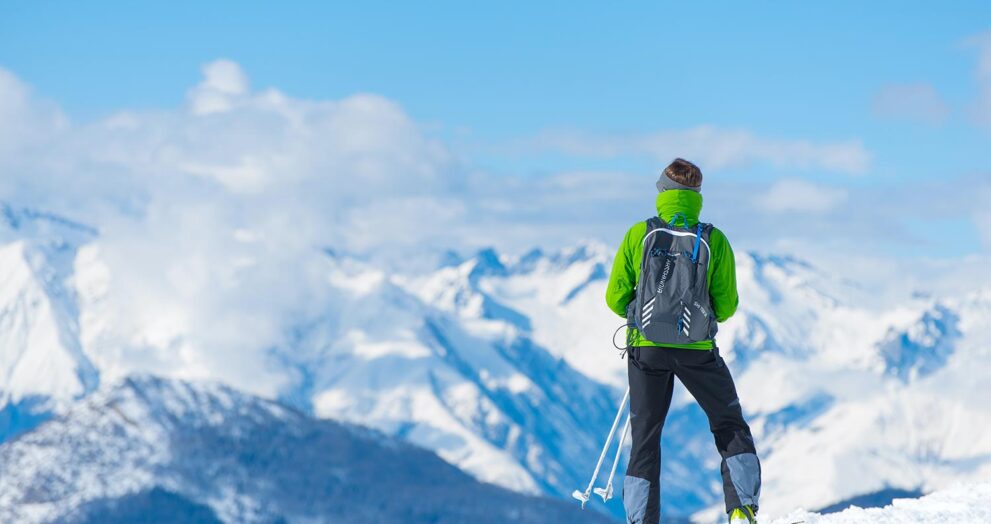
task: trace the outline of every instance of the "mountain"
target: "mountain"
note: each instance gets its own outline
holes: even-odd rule
[[[0,522],[123,523],[138,515],[144,522],[230,522],[245,523],[300,522],[381,523],[540,522],[607,522],[594,512],[581,512],[574,504],[526,496],[477,481],[427,451],[372,430],[326,420],[317,420],[289,408],[218,385],[173,381],[150,376],[135,376],[95,393],[60,416],[0,447]]]
[[[525,326],[516,325],[522,316],[500,316],[512,312],[489,300],[486,313],[470,321],[430,305],[373,266],[361,260],[328,250],[323,253],[328,285],[336,301],[318,315],[285,325],[288,344],[271,349],[272,374],[282,374],[287,385],[276,394],[279,399],[316,416],[366,425],[429,449],[477,478],[524,493],[566,496],[584,482],[614,415],[616,393],[572,369],[533,340]],[[2,249],[11,252],[8,275],[18,276],[17,285],[29,291],[28,298],[13,297],[6,318],[16,318],[0,332],[13,341],[1,348],[4,363],[12,362],[8,376],[26,380],[23,387],[14,379],[0,383],[0,389],[9,399],[5,437],[31,428],[92,391],[100,379],[90,359],[94,356],[116,376],[145,371],[114,360],[122,347],[152,355],[176,354],[170,340],[181,340],[184,333],[161,333],[161,324],[155,336],[118,329],[137,325],[120,312],[103,311],[101,299],[114,279],[100,276],[109,269],[99,258],[99,237],[94,230],[57,217],[8,207],[9,231]],[[22,333],[60,334],[54,344]],[[30,417],[23,415],[23,398],[33,401]],[[42,275],[24,260],[30,259],[47,271]],[[63,228],[80,234],[68,240]],[[66,311],[62,316],[47,315],[50,310]],[[166,347],[152,347],[156,340],[165,340]],[[13,368],[18,361],[31,367]],[[234,383],[245,390],[252,384]]]
[[[571,248],[509,256],[493,250],[444,254],[438,267],[404,273],[334,249],[315,250],[330,300],[313,314],[289,318],[283,327],[287,342],[267,351],[266,372],[284,385],[270,396],[316,417],[363,425],[432,451],[471,476],[522,493],[567,498],[572,489],[585,485],[625,384],[626,362],[609,339],[622,343],[622,320],[605,308],[603,298],[613,250],[588,241]],[[887,494],[926,492],[991,474],[991,409],[981,401],[991,393],[980,373],[991,357],[991,289],[978,288],[963,296],[914,295],[897,302],[881,302],[879,290],[792,256],[739,252],[736,263],[742,305],[735,316],[720,327],[717,343],[734,376],[761,455],[764,473],[763,515],[783,514],[797,507],[822,508],[852,500],[884,501]],[[89,394],[102,377],[135,371],[115,359],[116,349],[136,340],[160,356],[175,353],[169,341],[184,337],[165,322],[154,325],[154,337],[124,311],[109,315],[94,297],[113,290],[113,278],[96,278],[115,269],[99,260],[100,237],[91,229],[41,213],[9,210],[0,259],[8,287],[0,289],[3,323],[0,372],[38,380],[0,382],[10,432],[26,430]],[[714,519],[722,511],[717,459],[704,415],[679,385],[664,431],[664,511],[670,515]],[[129,506],[161,502],[198,512],[169,490],[140,494]],[[211,353],[211,347],[186,343],[181,350],[193,362]],[[115,339],[114,331],[92,327],[125,325],[137,331]],[[593,507],[621,515],[619,500]],[[252,389],[251,376],[228,385]],[[40,406],[23,417],[25,398]]]
[[[485,252],[458,265],[440,270],[434,283],[386,277],[383,272],[361,261],[341,255],[329,258],[329,281],[340,293],[340,313],[308,327],[298,346],[307,348],[288,357],[306,372],[308,390],[295,395],[309,399],[316,415],[364,424],[428,448],[482,480],[527,493],[544,493],[565,497],[586,480],[615,412],[616,392],[578,372],[533,339],[527,319],[475,287],[481,275],[499,275],[504,269],[492,252]],[[444,298],[424,296],[431,284]]]
[[[978,479],[991,473],[991,437],[984,429],[991,424],[991,408],[977,399],[991,398],[991,389],[977,371],[990,364],[991,288],[952,298],[918,297],[894,304],[879,304],[872,290],[794,257],[739,252],[736,265],[741,304],[734,318],[720,326],[717,342],[734,375],[762,457],[764,476],[762,513],[774,515],[798,506],[817,508],[861,496],[873,499],[888,491],[929,492],[957,480]],[[441,268],[434,276],[416,281],[422,297],[469,318],[485,302],[456,300],[477,293],[525,317],[536,341],[589,377],[621,389],[625,384],[625,361],[618,359],[608,339],[623,321],[605,309],[603,299],[610,258],[606,248],[592,244],[554,253],[535,251],[514,260],[503,257],[494,267],[491,252],[463,264],[494,268],[476,272],[475,280],[456,281],[451,268]],[[664,429],[663,502],[668,513],[715,520],[721,511],[718,463],[704,415],[680,385]]]
[[[64,411],[70,403],[92,391],[98,384],[98,371],[84,354],[79,335],[79,311],[73,279],[75,261],[78,248],[96,236],[96,231],[86,226],[52,215],[28,209],[18,209],[0,201],[0,442],[30,428],[53,413]]]
[[[764,453],[766,510],[777,513],[798,505],[820,507],[842,499],[894,489],[928,492],[956,481],[986,478],[991,471],[991,435],[982,429],[991,424],[991,409],[981,399],[991,397],[991,387],[975,371],[991,364],[988,348],[988,320],[991,316],[991,293],[980,291],[961,298],[903,303],[883,311],[845,301],[845,294],[838,293],[835,307],[821,309],[809,324],[810,351],[791,355],[769,348],[738,374],[738,385]]]
[[[610,340],[616,329],[624,325],[624,321],[605,308],[603,297],[612,255],[605,246],[591,241],[553,253],[535,249],[514,260],[507,259],[496,266],[492,261],[496,255],[490,250],[485,250],[456,267],[440,269],[433,274],[415,279],[409,287],[427,302],[464,318],[473,318],[486,313],[491,317],[501,313],[504,318],[516,318],[516,326],[530,334],[534,341],[583,374],[599,382],[611,385],[621,392],[625,387],[626,364]],[[501,304],[501,310],[494,311],[483,304]],[[616,336],[616,342],[621,345],[625,342],[622,334]]]

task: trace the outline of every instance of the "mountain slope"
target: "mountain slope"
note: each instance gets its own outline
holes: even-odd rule
[[[516,323],[521,315],[477,294],[468,285],[447,291],[468,293],[458,299],[478,305],[477,314],[463,316],[428,303],[362,261],[339,256],[331,258],[330,282],[342,292],[340,313],[309,326],[290,358],[306,371],[308,391],[297,394],[312,399],[312,410],[319,416],[362,423],[428,448],[477,477],[525,493],[552,493],[565,498],[584,480],[591,461],[597,456],[599,440],[611,424],[616,393],[578,373],[534,342],[525,326]],[[467,279],[472,270],[466,265],[459,270]]]
[[[75,255],[79,246],[96,235],[92,229],[54,216],[30,210],[17,209],[0,202],[0,442],[29,428],[54,412],[63,411],[69,403],[93,390],[99,381],[97,371],[84,353],[79,337],[79,312],[72,280]]]
[[[991,472],[991,436],[983,429],[991,425],[991,409],[976,399],[991,397],[991,391],[976,371],[990,365],[991,291],[950,299],[917,298],[900,304],[879,305],[868,290],[793,257],[739,253],[737,269],[741,303],[737,314],[721,327],[716,341],[733,372],[762,456],[765,482],[762,506],[774,514],[798,505],[818,507],[891,488],[927,492],[957,480],[978,479]],[[432,278],[417,280],[421,295],[435,288],[433,302],[470,317],[469,301],[460,307],[448,290],[466,287],[456,297],[480,293],[514,311],[522,312],[536,339],[545,341],[549,350],[589,376],[621,388],[625,383],[625,362],[614,357],[607,338],[622,320],[606,310],[602,299],[607,278],[598,270],[610,264],[605,247],[584,246],[558,253],[534,252],[515,260],[487,253],[474,263],[499,259],[499,269],[482,272],[468,285],[452,279],[453,268],[440,269]],[[719,513],[718,457],[714,451],[705,417],[680,385],[664,431],[664,503],[668,512],[682,516],[710,507],[700,518],[715,518]]]
[[[764,483],[768,510],[783,511],[795,504],[813,507],[889,488],[930,491],[960,480],[977,480],[991,475],[991,436],[985,430],[991,423],[991,410],[981,399],[991,398],[991,388],[975,371],[991,365],[986,326],[991,315],[991,301],[985,292],[960,299],[919,305],[908,321],[890,322],[884,334],[867,347],[865,358],[845,361],[828,354],[830,345],[819,349],[823,354],[792,360],[770,355],[755,362],[740,381],[741,398],[751,399],[752,419],[766,451],[765,470],[774,472]],[[933,319],[953,319],[951,328]]]
[[[569,368],[532,340],[528,333],[501,316],[465,321],[424,302],[368,264],[353,258],[326,254],[329,293],[336,299],[317,315],[284,326],[285,344],[267,350],[266,371],[288,385],[276,394],[280,399],[317,416],[361,423],[428,448],[478,478],[524,493],[553,493],[565,498],[581,482],[611,421],[615,393]],[[0,259],[8,279],[0,285],[0,298],[11,304],[0,311],[0,336],[7,341],[0,349],[0,371],[6,379],[0,383],[0,439],[27,430],[95,389],[99,376],[87,355],[91,355],[108,377],[153,369],[202,375],[206,368],[135,368],[117,358],[124,351],[132,363],[156,364],[155,356],[174,359],[177,353],[195,364],[201,352],[208,361],[210,348],[186,344],[180,353],[174,341],[195,340],[163,323],[144,325],[127,316],[129,311],[104,307],[106,295],[114,293],[113,269],[102,261],[96,232],[63,219],[36,212],[4,208],[7,221],[0,243]],[[251,383],[232,383],[247,390]]]
[[[478,482],[428,452],[366,429],[313,419],[291,409],[217,385],[202,385],[139,375],[89,397],[66,414],[0,447],[0,522],[65,522],[120,521],[136,508],[144,508],[143,519],[187,513],[198,518],[240,523],[261,522],[419,522],[603,522],[602,518],[566,503],[528,497]]]
[[[270,395],[317,416],[363,424],[427,448],[474,477],[522,492],[564,496],[585,483],[625,382],[625,366],[608,339],[623,321],[606,309],[602,300],[612,250],[592,242],[569,249],[507,257],[488,249],[468,257],[448,256],[443,266],[425,273],[397,274],[360,259],[332,252],[313,253],[320,274],[312,302],[275,323],[285,338],[244,369],[265,371],[264,378],[239,371],[232,386],[250,390],[256,381],[282,385]],[[718,344],[733,372],[765,466],[764,510],[775,514],[800,506],[818,508],[860,496],[893,490],[925,492],[990,473],[989,408],[979,400],[991,395],[978,371],[989,363],[991,293],[979,290],[962,297],[912,298],[900,303],[878,304],[871,291],[804,261],[784,256],[738,253],[741,306],[735,317],[719,327]],[[101,297],[114,291],[113,267],[100,262],[100,250],[77,246],[100,243],[92,230],[40,213],[6,208],[0,255],[7,279],[0,287],[2,393],[1,427],[9,433],[26,429],[91,391],[99,379],[90,357],[106,377],[136,370],[117,356],[127,347],[148,368],[177,376],[223,374],[209,337],[187,335],[184,325],[134,319],[127,309],[101,310]],[[703,414],[679,387],[664,431],[664,505],[670,515],[719,514],[718,462]],[[168,499],[181,506],[186,499],[166,489],[137,495],[128,505]],[[179,355],[187,366],[166,366]],[[620,513],[619,501],[612,501],[608,511]]]

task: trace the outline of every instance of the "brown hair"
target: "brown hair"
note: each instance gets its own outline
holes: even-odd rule
[[[672,180],[685,186],[694,187],[700,187],[702,183],[702,174],[700,169],[694,164],[681,158],[676,158],[664,169],[663,174]]]

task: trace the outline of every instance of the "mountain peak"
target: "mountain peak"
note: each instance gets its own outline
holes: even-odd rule
[[[98,230],[92,227],[52,213],[23,207],[16,207],[5,201],[0,201],[0,233],[4,230],[20,233],[16,236],[30,237],[49,236],[56,234],[72,237],[84,237],[88,240],[99,235]]]
[[[810,263],[804,260],[789,254],[762,253],[755,251],[748,251],[747,254],[753,261],[758,268],[769,266],[773,266],[784,269],[789,269],[793,270],[798,269],[813,271],[818,271],[818,269]]]
[[[542,259],[546,256],[543,250],[535,247],[523,254],[516,262],[516,267],[531,267],[538,261]]]
[[[98,381],[98,372],[84,353],[79,340],[77,307],[72,291],[63,285],[66,277],[44,252],[34,247],[25,239],[0,246],[0,272],[5,276],[0,282],[0,390],[0,441],[29,428],[25,426],[26,421],[40,422],[52,412],[62,410],[70,402],[94,389]]]
[[[533,271],[544,261],[556,270],[564,269],[578,263],[591,262],[605,266],[612,256],[608,247],[599,241],[591,240],[583,240],[572,246],[549,252],[539,248],[534,248],[519,257],[510,267],[510,272],[525,273]]]
[[[957,313],[943,305],[938,303],[922,313],[915,322],[903,330],[891,329],[878,345],[879,350],[885,364],[885,372],[905,382],[931,374],[943,366],[954,352],[956,339],[960,337],[959,320]]]
[[[453,267],[461,265],[465,260],[460,254],[453,250],[449,249],[442,252],[438,257],[438,268]]]
[[[470,260],[473,265],[469,276],[472,278],[495,275],[503,275],[508,271],[501,257],[494,248],[488,247],[478,251]]]
[[[562,249],[550,257],[556,262],[556,264],[565,266],[580,262],[588,261],[605,262],[611,255],[607,247],[598,241],[586,240],[580,242],[574,246]]]

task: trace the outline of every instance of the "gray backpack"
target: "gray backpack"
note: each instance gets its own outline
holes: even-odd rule
[[[699,223],[690,229],[683,215],[677,215],[670,224],[655,216],[646,221],[647,228],[643,243],[643,256],[635,299],[627,307],[627,321],[651,342],[665,344],[685,344],[713,338],[717,331],[717,323],[712,311],[707,279],[707,272],[711,256],[708,240],[712,229],[712,224]],[[685,227],[674,226],[680,217]]]

